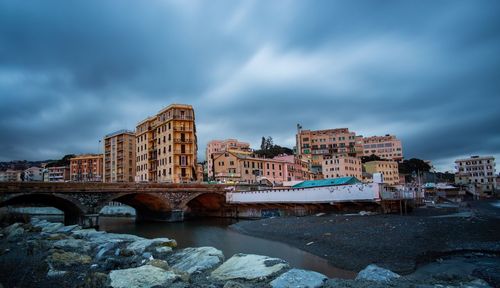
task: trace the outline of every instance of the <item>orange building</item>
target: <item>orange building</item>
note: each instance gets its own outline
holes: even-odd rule
[[[246,142],[241,142],[235,139],[227,139],[225,140],[213,140],[208,143],[206,149],[206,157],[208,172],[207,170],[209,179],[214,179],[213,162],[213,156],[218,153],[229,151],[242,152],[251,152],[250,144]]]
[[[83,154],[70,159],[70,177],[71,181],[78,182],[99,182],[103,181],[103,154]]]
[[[157,116],[149,117],[137,124],[136,131],[136,182],[154,182],[185,183],[197,181],[197,142],[194,109],[191,105],[179,104],[172,104],[158,112]]]
[[[325,179],[329,178],[350,177],[355,177],[360,180],[362,179],[362,164],[360,158],[343,155],[333,155],[331,156],[325,156],[322,165],[322,172]]]
[[[105,136],[104,141],[104,182],[134,182],[136,166],[136,137],[134,132],[125,130],[120,130]]]

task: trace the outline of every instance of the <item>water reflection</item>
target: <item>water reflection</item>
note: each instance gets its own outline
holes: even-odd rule
[[[331,265],[324,259],[286,244],[241,234],[228,229],[228,225],[233,224],[235,220],[214,218],[193,220],[174,223],[166,223],[162,222],[152,223],[143,223],[137,224],[133,218],[106,217],[101,216],[99,220],[100,224],[100,229],[109,232],[132,234],[149,238],[166,237],[176,239],[178,243],[179,248],[204,246],[212,246],[223,251],[224,255],[228,258],[237,253],[245,253],[266,255],[283,259],[289,262],[292,267],[317,271],[331,277],[352,279],[356,275],[352,272],[336,268]]]

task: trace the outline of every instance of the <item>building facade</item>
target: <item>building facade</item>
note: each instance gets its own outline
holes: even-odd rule
[[[459,159],[455,161],[457,171],[455,175],[455,184],[468,186],[468,190],[471,192],[479,195],[484,194],[492,194],[497,187],[496,182],[496,169],[495,158],[492,156],[481,157],[477,156],[473,156],[465,159]]]
[[[403,151],[401,141],[396,136],[387,134],[388,135],[383,136],[361,137],[363,142],[363,155],[366,156],[376,155],[382,159],[397,161],[399,162],[403,160]]]
[[[317,179],[310,170],[308,161],[299,158],[293,155],[284,155],[282,156],[277,156],[272,159],[285,163],[285,168],[284,172],[285,176],[285,181],[291,182],[294,181],[301,181]]]
[[[136,182],[154,182],[185,183],[197,181],[197,143],[194,108],[190,105],[180,104],[173,104],[159,111],[156,116],[149,117],[137,124],[136,131]]]
[[[365,172],[372,174],[377,173],[381,173],[383,177],[384,183],[391,185],[395,185],[399,184],[399,177],[398,162],[394,161],[371,161],[367,162],[363,165]]]
[[[362,164],[360,158],[344,155],[334,155],[330,156],[324,156],[322,164],[322,172],[325,179],[331,178],[348,177],[355,177],[359,180],[363,180],[362,173]]]
[[[17,182],[21,181],[21,174],[25,173],[24,172],[20,170],[18,170],[8,169],[4,171],[0,171],[0,182]]]
[[[113,133],[109,134],[104,137],[104,182],[112,183],[117,182],[135,182],[136,166],[136,136],[134,131],[121,130]]]
[[[251,152],[250,144],[246,142],[241,142],[236,139],[228,139],[224,140],[213,140],[208,143],[206,149],[206,160],[207,162],[208,176],[210,180],[214,180],[214,176],[213,157],[216,153],[227,152],[225,151],[246,152]]]
[[[70,180],[74,182],[103,182],[103,154],[83,154],[70,159]]]
[[[296,152],[298,156],[310,160],[313,167],[314,166],[321,167],[323,160],[323,156],[327,156],[339,154],[344,154],[349,156],[358,157],[363,156],[362,140],[347,128],[343,128],[322,130],[302,130],[300,126],[296,135]]]
[[[23,171],[24,175],[24,181],[28,182],[43,181],[44,174],[44,170],[46,169],[39,167],[31,167]]]
[[[47,168],[48,172],[48,177],[46,178],[48,182],[65,182],[70,180],[70,167],[68,166],[60,166],[58,167],[49,167]]]

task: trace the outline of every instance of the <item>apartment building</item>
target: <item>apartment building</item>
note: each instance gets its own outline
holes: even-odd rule
[[[17,182],[21,181],[21,174],[25,173],[24,172],[19,170],[16,170],[8,169],[4,171],[0,171],[0,182]]]
[[[492,194],[497,187],[495,176],[496,178],[495,158],[492,156],[478,157],[480,156],[474,156],[464,159],[459,159],[455,161],[457,171],[455,175],[455,183],[459,185],[464,185],[468,186],[470,192],[481,195],[482,194]]]
[[[209,179],[213,180],[214,176],[213,157],[215,153],[219,153],[227,151],[244,152],[251,153],[252,149],[250,148],[250,144],[246,142],[241,142],[236,139],[228,139],[224,140],[213,140],[208,143],[206,149],[206,159],[208,167],[208,175]]]
[[[136,182],[155,182],[184,183],[197,181],[197,143],[194,108],[190,105],[180,104],[172,104],[158,112],[155,116],[147,118],[136,125]]]
[[[214,164],[215,180],[223,182],[255,183],[263,181],[268,181],[274,184],[280,184],[288,180],[285,171],[287,163],[280,160],[260,158],[253,157],[245,153],[239,153],[231,151],[214,154]]]
[[[59,166],[57,167],[49,167],[47,168],[48,172],[48,177],[43,181],[54,182],[65,182],[70,180],[70,167],[66,166]]]
[[[24,181],[29,182],[43,181],[44,172],[44,168],[34,166],[24,170]]]
[[[362,139],[363,145],[363,155],[366,156],[376,155],[382,159],[397,161],[399,162],[403,160],[403,151],[401,141],[394,135],[390,135],[388,134],[384,136],[375,136],[367,137],[357,136]]]
[[[355,177],[359,180],[363,180],[362,169],[362,164],[360,158],[339,154],[336,155],[326,156],[323,157],[322,168],[322,172],[325,179],[331,178],[348,177]]]
[[[394,161],[371,161],[367,162],[363,165],[365,172],[372,174],[377,173],[381,173],[383,177],[384,183],[391,185],[395,185],[399,184],[399,177],[398,162]]]
[[[323,156],[326,156],[338,154],[345,154],[349,156],[357,157],[362,156],[363,152],[362,144],[362,140],[357,137],[356,133],[352,132],[347,128],[343,128],[323,130],[303,130],[299,124],[298,128],[298,132],[296,135],[296,152],[298,156],[311,160],[312,167],[313,166],[321,167],[323,160]]]
[[[299,181],[312,180],[316,179],[315,175],[310,171],[308,161],[299,158],[293,155],[285,155],[281,156],[277,156],[272,159],[286,163],[285,164],[285,169],[284,173],[285,175],[286,181]]]
[[[70,180],[74,182],[103,182],[103,154],[83,154],[70,159]]]
[[[136,166],[136,137],[135,132],[126,130],[120,130],[104,136],[104,182],[110,183],[119,182],[135,182]]]

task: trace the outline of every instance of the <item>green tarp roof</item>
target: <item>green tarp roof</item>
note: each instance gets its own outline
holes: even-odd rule
[[[317,180],[312,180],[304,181],[293,186],[291,187],[294,188],[308,188],[315,187],[332,186],[345,185],[361,183],[356,177],[342,177],[338,178],[327,179]]]

